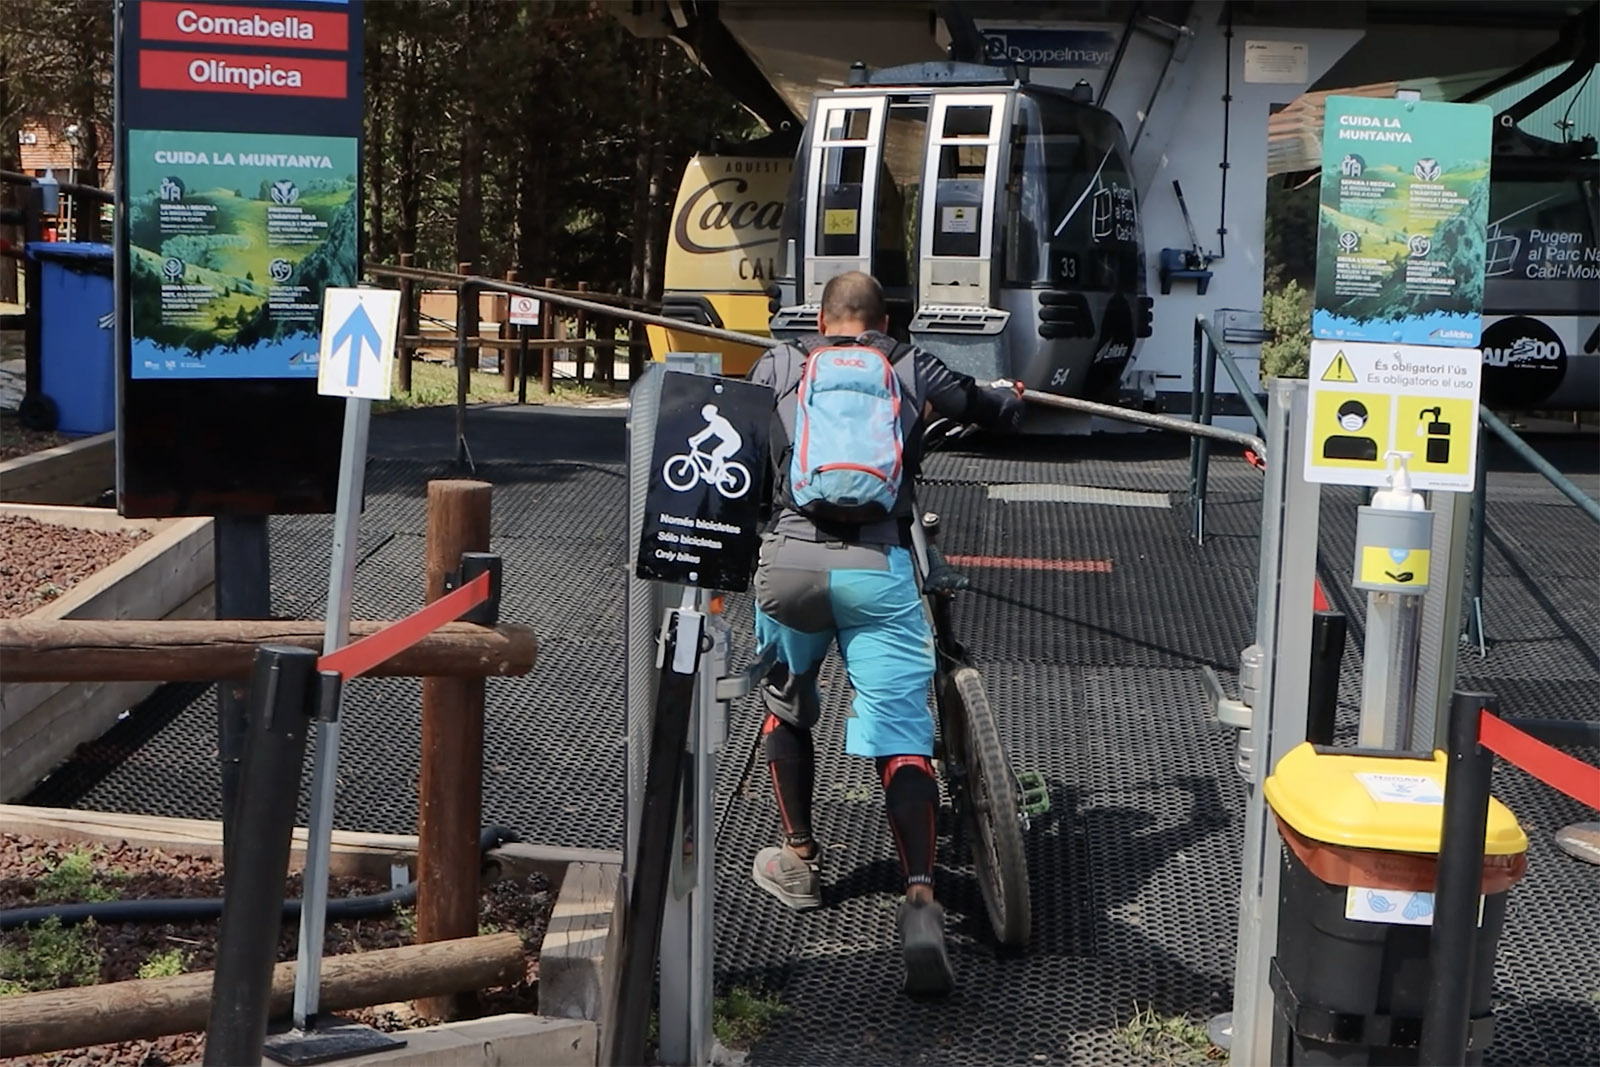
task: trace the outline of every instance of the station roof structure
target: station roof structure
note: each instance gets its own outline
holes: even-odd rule
[[[953,40],[958,46],[988,24],[1115,27],[1143,19],[1181,26],[1196,7],[1186,0],[887,0],[634,0],[609,9],[637,35],[673,38],[772,129],[802,120],[815,91],[844,84],[850,65],[858,60],[874,68],[949,58]],[[1558,46],[1577,19],[1600,17],[1595,0],[1341,0],[1337,3],[1299,0],[1233,0],[1226,10],[1236,27],[1362,28],[1363,38],[1311,88],[1312,93],[1349,87],[1423,83],[1442,99],[1451,99]]]

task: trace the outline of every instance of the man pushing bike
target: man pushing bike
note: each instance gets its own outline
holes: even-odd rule
[[[944,913],[932,892],[938,787],[931,768],[935,728],[926,697],[935,669],[933,638],[920,600],[910,550],[924,418],[929,412],[990,428],[1019,429],[1023,413],[1022,388],[985,388],[914,346],[890,339],[884,293],[873,276],[853,271],[830,279],[823,291],[818,334],[764,352],[747,377],[774,390],[773,520],[763,536],[754,583],[758,650],[776,649],[777,664],[760,689],[765,706],[764,745],[782,822],[783,844],[758,851],[752,871],[756,883],[795,910],[820,906],[819,852],[810,824],[815,760],[811,729],[821,712],[817,673],[836,639],[855,695],[846,729],[846,753],[874,760],[907,888],[898,915],[907,993],[944,996],[955,984],[942,933]]]

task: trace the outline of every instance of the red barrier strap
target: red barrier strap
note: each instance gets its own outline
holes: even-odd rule
[[[1494,715],[1483,712],[1480,721],[1480,737],[1483,745],[1545,783],[1583,804],[1600,810],[1600,769],[1586,764],[1514,727]]]
[[[490,575],[485,571],[466,584],[378,632],[321,657],[317,663],[320,671],[337,671],[345,681],[359,676],[392,658],[444,625],[454,621],[486,600],[490,593]]]

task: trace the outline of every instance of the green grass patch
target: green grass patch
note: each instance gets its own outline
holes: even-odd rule
[[[746,1049],[759,1040],[786,1011],[776,994],[762,992],[742,987],[735,987],[724,996],[716,998],[713,1005],[713,1031],[717,1040],[727,1049]]]
[[[398,388],[398,370],[390,400],[373,402],[373,414],[423,407],[455,405],[457,392],[457,371],[455,367],[415,360],[412,365],[412,389],[404,393]],[[552,396],[545,397],[535,377],[529,384],[527,399],[530,405],[555,404],[579,404],[627,396],[626,383],[616,385],[567,382],[556,382]],[[469,372],[468,404],[507,404],[516,402],[516,392],[503,389],[503,377],[500,373],[474,370]]]
[[[102,954],[94,938],[94,924],[90,921],[80,926],[64,927],[59,918],[52,915],[43,924],[9,934],[0,947],[0,995],[15,995],[23,993],[89,985],[97,982],[102,962]]]
[[[185,972],[187,959],[181,949],[173,948],[152,954],[138,970],[137,978],[146,979],[177,976]]]
[[[1199,1065],[1226,1062],[1227,1053],[1211,1044],[1204,1026],[1184,1015],[1160,1016],[1151,1005],[1141,1010],[1136,1003],[1133,1018],[1117,1034],[1132,1052],[1146,1058],[1148,1063],[1178,1067],[1195,1067]]]
[[[95,861],[99,854],[98,850],[80,847],[53,862],[47,862],[45,874],[38,880],[38,893],[41,900],[51,902],[76,903],[91,903],[118,899],[120,894],[113,886],[127,879],[126,873],[114,869],[101,871],[96,870]]]

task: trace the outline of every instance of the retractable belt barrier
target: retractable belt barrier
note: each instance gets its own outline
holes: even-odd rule
[[[1480,713],[1480,744],[1550,786],[1579,802],[1593,808],[1600,809],[1600,768],[1591,766],[1522,731],[1499,717],[1485,711]]]
[[[465,584],[410,615],[377,632],[321,657],[317,666],[319,671],[337,672],[344,681],[359,676],[392,658],[441,627],[460,618],[491,598],[493,573],[485,570]]]

